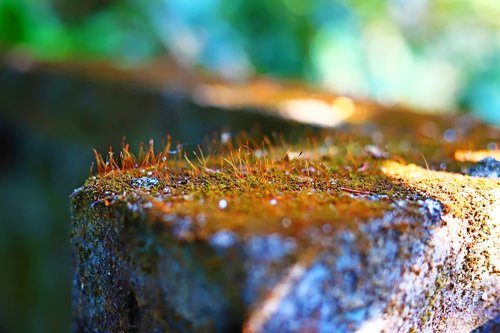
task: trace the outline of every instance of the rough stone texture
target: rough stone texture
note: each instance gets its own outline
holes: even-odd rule
[[[261,308],[248,323],[250,331],[294,331],[303,327],[330,333],[333,327],[343,332],[358,327],[365,319],[382,315],[391,297],[401,282],[401,274],[412,269],[422,270],[427,282],[410,275],[401,293],[414,300],[415,304],[425,305],[425,295],[417,292],[433,284],[438,272],[430,270],[423,262],[430,261],[436,267],[442,262],[442,254],[425,245],[433,235],[426,229],[439,222],[441,205],[431,200],[410,203],[420,213],[419,217],[405,216],[405,211],[393,206],[382,219],[374,219],[355,232],[349,230],[333,233],[323,230],[311,230],[303,245],[293,237],[283,237],[276,233],[268,235],[250,234],[239,240],[232,232],[222,230],[211,235],[208,242],[186,242],[179,230],[192,227],[192,222],[180,219],[172,221],[169,228],[161,227],[161,221],[152,222],[143,211],[145,204],[129,204],[127,215],[117,208],[103,207],[97,202],[91,212],[75,203],[75,243],[79,253],[84,253],[75,280],[75,296],[77,311],[80,315],[77,325],[83,332],[89,329],[121,331],[135,327],[142,331],[229,331],[240,326],[249,308]],[[401,233],[390,225],[403,221],[414,226],[411,233]],[[74,195],[76,201],[89,194],[82,190]],[[282,304],[272,310],[277,297]],[[316,311],[318,316],[316,321],[311,321]],[[269,322],[261,324],[264,315]],[[278,294],[268,299],[269,292]],[[424,285],[415,287],[417,281]]]
[[[469,169],[469,174],[474,177],[500,178],[500,162],[495,159],[491,157],[487,157],[477,163]]]
[[[74,295],[75,331],[202,332],[230,332],[241,330],[248,332],[467,332],[473,330],[494,332],[498,328],[499,300],[499,244],[500,180],[463,175],[476,167],[453,161],[453,153],[460,149],[484,149],[498,138],[498,130],[458,118],[451,122],[436,118],[394,113],[359,126],[349,126],[321,137],[322,142],[300,153],[270,148],[268,160],[260,149],[251,152],[258,157],[246,162],[224,153],[228,167],[205,164],[176,163],[164,171],[153,168],[105,171],[72,194],[75,261]],[[453,126],[453,143],[439,140],[440,134],[450,130],[442,126]],[[396,115],[398,128],[394,129],[391,122]]]

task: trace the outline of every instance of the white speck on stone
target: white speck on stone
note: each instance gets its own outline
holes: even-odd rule
[[[403,208],[407,206],[407,201],[405,200],[398,200],[396,201],[398,206]]]
[[[236,243],[237,239],[236,235],[233,232],[225,230],[221,230],[217,232],[210,238],[210,241],[209,241],[211,245],[220,248],[226,248],[230,247]]]
[[[316,303],[318,302],[312,302],[311,297],[320,298],[317,286],[320,285],[323,280],[327,278],[328,274],[328,270],[321,264],[315,264],[304,274],[300,282],[297,284],[296,289],[297,296],[304,299],[308,298],[308,302]]]
[[[322,227],[322,231],[327,234],[331,232],[332,230],[333,229],[331,224],[326,223],[326,225],[325,223]]]
[[[228,204],[227,200],[223,199],[221,199],[218,203],[219,210],[220,209],[226,209]]]
[[[425,199],[424,202],[425,207],[426,207],[431,215],[431,217],[439,217],[441,216],[442,208],[441,204],[437,201],[430,199]]]
[[[77,194],[83,190],[83,187],[80,187],[76,189],[72,192],[72,196],[76,196]]]
[[[283,218],[281,222],[283,227],[286,228],[290,227],[292,222],[290,218],[286,217],[284,218]]]
[[[377,146],[373,145],[367,145],[366,147],[365,145],[365,150],[368,154],[377,159],[385,159],[389,157],[389,154]]]
[[[453,129],[448,129],[444,132],[443,136],[444,140],[448,142],[452,142],[456,141],[457,137],[457,134],[455,130]]]
[[[246,240],[246,252],[249,258],[259,258],[260,261],[263,257],[267,261],[278,261],[282,258],[296,249],[296,241],[292,238],[283,238],[278,233],[274,233],[264,236],[254,236]]]
[[[153,172],[152,174],[152,171],[148,171],[147,174],[148,176],[152,176]]]
[[[254,156],[257,158],[261,158],[266,156],[266,152],[260,149],[256,149],[254,152]]]
[[[228,132],[222,132],[221,135],[221,142],[224,144],[228,143],[231,138],[231,134]]]
[[[276,205],[277,203],[277,199],[271,199],[270,202],[271,205]]]
[[[132,185],[137,187],[141,187],[147,190],[150,190],[151,187],[156,186],[159,182],[159,180],[157,178],[153,177],[141,177],[137,178],[134,178],[132,181]]]
[[[356,333],[364,333],[379,332],[383,332],[388,328],[388,324],[387,320],[381,317],[377,317],[379,318],[374,318],[363,321],[361,325],[356,331]]]
[[[206,218],[204,214],[202,213],[200,213],[196,215],[196,220],[198,224],[198,225],[203,226],[207,225],[206,224]]]
[[[138,212],[140,209],[140,207],[136,204],[135,203],[133,204],[129,202],[127,202],[127,208],[132,212]]]

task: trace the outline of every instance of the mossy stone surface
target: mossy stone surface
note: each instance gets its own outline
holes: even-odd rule
[[[456,152],[480,150],[498,145],[499,130],[462,118],[443,118],[394,112],[378,115],[368,123],[347,126],[292,143],[256,143],[247,139],[239,143],[220,143],[182,157],[155,155],[152,148],[137,159],[128,156],[128,148],[123,150],[124,161],[97,159],[101,171],[72,195],[75,260],[74,299],[75,327],[82,331],[230,332],[242,329],[247,332],[349,332],[371,327],[393,331],[411,331],[426,332],[473,329],[498,315],[500,181],[495,178],[473,177],[466,175],[475,162],[456,160]]]

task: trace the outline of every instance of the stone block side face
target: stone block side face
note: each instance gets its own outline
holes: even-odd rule
[[[112,331],[129,330],[130,326],[127,305],[129,290],[127,283],[128,277],[123,266],[125,265],[116,254],[116,249],[119,245],[117,241],[117,231],[111,218],[106,219],[105,209],[97,208],[91,214],[78,206],[73,207],[73,229],[72,242],[74,250],[75,269],[73,283],[73,302],[75,319],[74,324],[74,331],[81,332]]]
[[[498,317],[499,312],[500,276],[494,260],[498,248],[497,244],[499,237],[498,211],[500,195],[498,191],[500,183],[479,178],[472,178],[461,175],[429,171],[410,165],[403,168],[404,174],[397,171],[393,174],[408,180],[409,186],[428,193],[428,195],[440,201],[446,208],[446,213],[441,218],[441,227],[434,231],[429,246],[434,257],[441,258],[442,264],[429,266],[428,270],[436,271],[434,283],[426,289],[426,306],[422,309],[415,331],[420,332],[467,332],[484,324],[490,319]],[[428,183],[438,184],[431,188]],[[415,272],[421,274],[421,268]]]
[[[239,330],[244,317],[244,306],[241,298],[246,280],[243,262],[244,251],[237,245],[224,251],[217,251],[205,242],[198,241],[180,242],[173,237],[169,229],[158,223],[149,221],[143,210],[141,213],[127,211],[127,205],[106,206],[102,203],[93,204],[84,190],[72,196],[72,209],[73,229],[72,240],[75,270],[73,284],[74,332],[223,332]]]
[[[127,263],[117,253],[120,246],[118,234],[120,224],[117,218],[112,216],[113,212],[105,207],[99,205],[89,208],[81,201],[82,197],[78,195],[73,197],[73,230],[72,239],[75,267],[73,283],[74,331],[79,332],[130,331],[134,323],[134,314],[128,309],[134,305],[128,281],[129,277],[126,268]]]
[[[309,265],[298,265],[290,270],[288,276],[279,283],[274,294],[258,306],[266,311],[255,311],[245,324],[245,332],[293,332],[302,331],[325,332],[381,331],[398,332],[468,332],[496,315],[491,306],[499,303],[483,296],[494,297],[491,280],[499,281],[495,276],[488,276],[483,281],[474,281],[477,275],[462,269],[472,239],[468,236],[467,221],[434,215],[405,225],[390,225],[392,219],[375,220],[359,228],[360,233],[341,232],[335,236],[334,247],[321,251]]]
[[[131,254],[130,277],[130,285],[136,296],[140,310],[140,331],[145,332],[159,331],[188,332],[224,332],[237,330],[241,324],[244,311],[240,298],[242,286],[241,282],[241,259],[237,250],[227,257],[219,256],[205,243],[199,241],[180,243],[169,234],[168,229],[160,226],[156,228],[147,222],[142,222],[136,230],[136,236],[126,237],[132,242],[127,245]],[[232,260],[231,265],[227,265],[227,260]]]
[[[434,283],[438,275],[438,269],[443,263],[443,256],[428,245],[438,225],[424,227],[417,224],[413,225],[414,230],[399,230],[385,226],[383,221],[376,220],[359,228],[361,233],[342,232],[334,236],[332,246],[319,251],[310,263],[304,265],[298,264],[290,269],[288,275],[276,287],[277,292],[260,304],[260,308],[267,311],[253,313],[245,325],[246,332],[295,332],[300,331],[325,332],[352,332],[358,329],[371,329],[374,333],[384,329],[405,332],[425,326],[420,315],[428,309],[428,294],[434,290]]]

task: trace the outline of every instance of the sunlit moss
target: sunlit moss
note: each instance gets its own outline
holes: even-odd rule
[[[469,183],[489,189],[492,183],[446,172],[425,170],[430,169],[461,171],[463,166],[453,159],[455,151],[470,146],[469,136],[457,136],[454,142],[447,142],[439,136],[451,125],[439,118],[427,116],[416,117],[409,113],[393,113],[386,117],[379,117],[374,125],[384,127],[384,132],[378,132],[376,128],[367,131],[360,126],[353,126],[344,131],[328,132],[292,144],[282,139],[269,140],[266,136],[259,141],[243,135],[230,140],[212,141],[209,145],[187,152],[168,137],[161,149],[156,151],[152,139],[146,149],[142,144],[137,155],[131,153],[128,145],[124,144],[117,155],[111,149],[105,158],[96,152],[97,175],[89,179],[86,185],[107,204],[118,202],[138,194],[150,201],[161,214],[193,218],[201,215],[213,222],[202,230],[213,232],[221,228],[288,232],[282,225],[282,219],[292,220],[294,227],[328,224],[334,225],[341,220],[343,227],[355,226],[357,222],[379,217],[392,206],[400,207],[396,200],[412,200],[429,196],[441,202],[448,203],[450,196],[459,198],[462,188]],[[472,134],[482,138],[476,142],[480,144],[489,139],[484,133],[496,134],[493,129],[477,126]],[[425,188],[401,180],[407,178],[415,181],[421,173],[426,175]],[[453,209],[459,219],[467,209],[459,199]],[[384,134],[387,145],[373,145],[374,138]],[[400,126],[393,128],[386,122],[397,117]],[[142,186],[143,179],[154,179],[154,184]],[[407,162],[419,163],[421,167],[406,166]],[[224,199],[224,209],[218,205]]]

